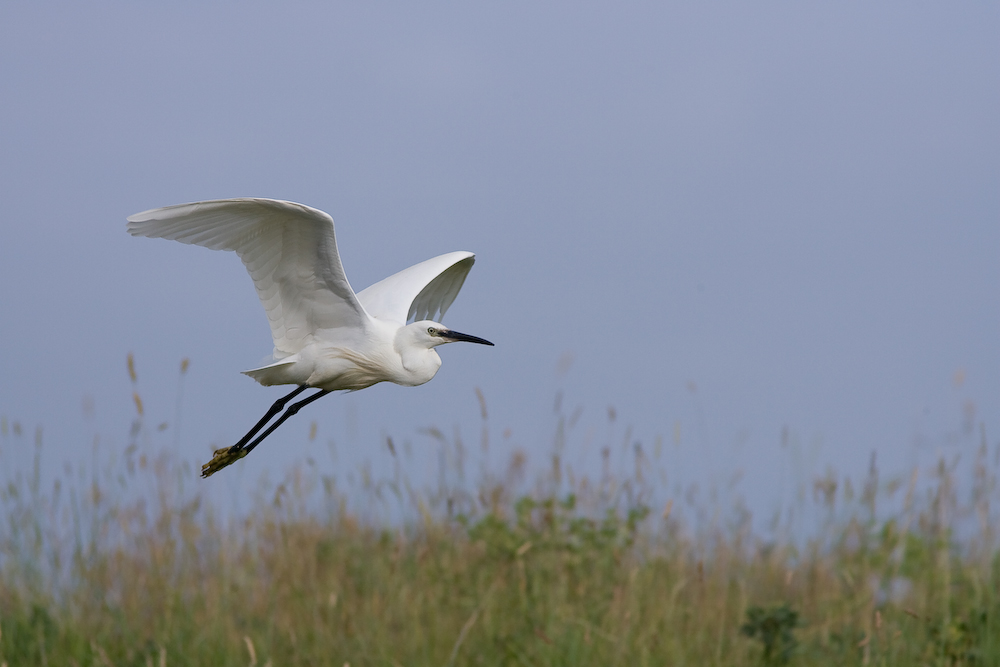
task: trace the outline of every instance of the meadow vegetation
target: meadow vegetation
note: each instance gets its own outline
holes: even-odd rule
[[[348,493],[313,463],[294,465],[282,480],[257,493],[251,510],[227,515],[202,496],[193,466],[148,443],[139,396],[132,444],[98,471],[80,474],[71,467],[50,483],[43,482],[41,435],[36,438],[34,471],[4,468],[4,450],[33,445],[13,419],[0,423],[0,665],[224,666],[340,665],[1000,665],[1000,564],[996,550],[996,462],[984,432],[976,455],[890,482],[881,482],[874,461],[867,477],[849,484],[831,474],[812,482],[813,499],[829,516],[817,533],[797,539],[762,539],[743,509],[733,508],[731,519],[706,523],[684,516],[671,499],[652,508],[651,484],[639,460],[629,475],[605,470],[600,479],[567,479],[557,455],[543,477],[528,480],[523,455],[516,452],[504,470],[483,470],[476,481],[415,489],[397,465],[395,475]],[[363,510],[387,498],[401,509],[394,519]],[[442,449],[465,445],[437,433]]]

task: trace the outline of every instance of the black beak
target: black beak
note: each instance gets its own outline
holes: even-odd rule
[[[485,339],[451,330],[444,330],[439,333],[440,337],[444,338],[450,341],[461,341],[482,344],[492,346],[495,344]]]

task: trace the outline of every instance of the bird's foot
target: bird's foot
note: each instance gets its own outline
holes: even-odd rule
[[[231,447],[225,447],[215,451],[212,459],[207,463],[202,466],[201,477],[206,478],[246,456],[247,450],[241,448]]]

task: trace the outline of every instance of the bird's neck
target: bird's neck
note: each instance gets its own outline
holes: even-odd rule
[[[435,350],[424,348],[410,348],[404,350],[400,356],[403,369],[405,382],[399,382],[410,386],[414,386],[426,383],[434,377],[441,365],[441,359]]]
[[[410,386],[416,386],[427,382],[434,377],[441,365],[441,359],[435,350],[421,343],[415,329],[411,325],[397,330],[394,337],[393,346],[399,356],[402,374],[397,383]]]

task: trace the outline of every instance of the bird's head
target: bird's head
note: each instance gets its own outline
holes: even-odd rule
[[[492,346],[492,343],[484,339],[451,330],[438,322],[423,320],[401,327],[395,336],[394,347],[400,358],[404,373],[392,381],[398,384],[413,386],[423,384],[434,377],[441,365],[441,359],[434,348],[445,343],[461,341],[472,342]]]
[[[493,346],[493,343],[482,338],[454,331],[439,323],[427,319],[409,324],[406,328],[410,331],[414,343],[430,349],[446,343],[463,341]]]

